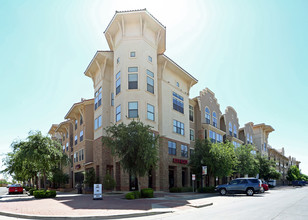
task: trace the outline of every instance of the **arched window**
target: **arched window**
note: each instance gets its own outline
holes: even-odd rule
[[[210,111],[208,107],[206,107],[205,110],[205,118],[206,124],[210,124]]]
[[[250,136],[250,143],[253,144],[252,136]]]
[[[233,123],[229,122],[229,135],[232,136],[232,124]]]
[[[213,126],[216,127],[217,127],[217,117],[216,112],[213,112]]]
[[[233,134],[234,132],[234,137],[237,137],[237,130],[236,125],[234,125]]]
[[[247,135],[247,144],[249,144],[250,139],[249,132]]]

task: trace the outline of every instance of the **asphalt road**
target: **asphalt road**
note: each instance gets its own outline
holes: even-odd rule
[[[195,220],[200,219],[225,219],[230,220],[237,219],[235,220],[247,219],[251,220],[253,219],[264,220],[273,219],[277,220],[284,219],[308,219],[308,186],[300,188],[294,188],[290,187],[281,189],[271,190],[263,194],[255,195],[252,198],[245,195],[236,195],[220,196],[209,198],[209,201],[213,202],[212,206],[201,208],[197,208],[193,210],[171,213],[173,214],[167,214],[148,217],[137,218],[141,220],[150,219],[163,219],[168,220],[191,219]]]

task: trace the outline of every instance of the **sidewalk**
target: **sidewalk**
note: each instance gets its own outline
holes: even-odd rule
[[[212,196],[216,196],[217,194],[176,193],[155,192],[155,198],[147,199],[126,200],[124,197],[125,193],[117,194],[103,194],[103,200],[93,200],[93,195],[87,194],[77,194],[57,192],[57,198],[40,199],[36,199],[32,196],[22,195],[4,195],[0,200],[0,215],[3,215],[22,218],[37,218],[41,219],[54,218],[62,219],[75,218],[81,219],[98,218],[124,218],[150,215],[168,213],[207,206],[212,204],[210,200]]]

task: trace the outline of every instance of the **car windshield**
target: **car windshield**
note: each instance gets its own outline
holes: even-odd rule
[[[19,184],[12,184],[14,185],[10,185],[10,187],[21,187],[21,185]]]

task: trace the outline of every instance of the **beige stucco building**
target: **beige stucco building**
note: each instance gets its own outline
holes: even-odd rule
[[[139,179],[142,188],[150,187],[156,190],[167,190],[172,186],[181,187],[191,185],[191,173],[188,165],[190,154],[194,148],[195,140],[207,138],[214,143],[228,140],[236,147],[242,144],[254,144],[259,152],[264,155],[268,153],[268,134],[274,130],[271,126],[263,124],[254,125],[251,121],[241,129],[237,113],[233,107],[228,106],[223,114],[214,93],[209,88],[203,89],[197,97],[189,99],[190,89],[197,83],[196,79],[166,55],[166,28],[146,10],[136,10],[132,11],[117,11],[104,32],[110,50],[101,50],[97,51],[84,72],[85,76],[92,79],[94,98],[75,103],[65,116],[65,120],[59,124],[53,124],[49,132],[52,137],[59,140],[63,147],[63,151],[72,159],[72,166],[64,168],[71,178],[66,187],[74,187],[76,183],[83,181],[83,172],[92,167],[102,183],[107,173],[116,180],[116,190],[132,190],[137,188],[136,178],[123,171],[118,160],[111,155],[110,149],[102,144],[102,139],[106,134],[104,129],[112,124],[127,123],[137,119],[153,127],[153,133],[160,135],[161,139],[159,146],[159,163],[157,169],[149,171],[148,176]]]

